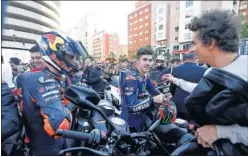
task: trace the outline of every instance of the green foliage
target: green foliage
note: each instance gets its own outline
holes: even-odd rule
[[[242,14],[241,15],[241,19],[242,23],[241,30],[241,38],[244,39],[244,38],[248,38],[248,22]]]
[[[122,62],[128,61],[128,59],[126,55],[120,55],[119,57],[119,61]]]

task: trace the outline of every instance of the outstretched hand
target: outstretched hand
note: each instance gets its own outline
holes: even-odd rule
[[[161,78],[161,80],[166,81],[168,81],[173,82],[174,78],[171,74],[164,74]]]

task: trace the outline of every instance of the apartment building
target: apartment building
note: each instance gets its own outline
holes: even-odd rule
[[[238,2],[230,1],[180,1],[179,14],[179,34],[178,38],[179,46],[179,49],[177,50],[173,48],[173,54],[183,53],[188,52],[191,46],[191,45],[193,34],[188,28],[188,26],[194,16],[199,16],[204,12],[215,9],[231,10],[235,13],[238,13]],[[180,55],[181,59],[182,55]],[[174,47],[177,48],[178,48],[178,47]]]
[[[120,45],[120,55],[124,56],[123,55],[129,56],[128,55],[128,45]]]
[[[128,58],[130,59],[134,58],[133,57],[141,46],[150,45],[151,47],[151,2],[144,2],[139,5],[136,4],[136,10],[128,15]]]
[[[243,15],[248,22],[248,1],[246,0],[241,0],[239,4],[239,13]]]
[[[156,51],[160,54],[165,54],[163,53],[167,52],[168,38],[168,33],[169,29],[168,25],[169,13],[169,6],[167,1],[153,1],[152,4],[152,45],[155,51]]]
[[[112,52],[117,55],[119,55],[120,51],[119,37],[116,33],[112,34],[110,34],[104,31],[101,31],[93,35],[93,51],[92,55],[93,55],[95,59],[104,61],[109,55]]]

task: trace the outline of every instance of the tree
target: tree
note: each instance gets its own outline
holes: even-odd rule
[[[122,62],[124,62],[128,60],[127,56],[125,55],[120,55],[119,57],[119,61]]]
[[[248,38],[248,21],[244,18],[246,17],[241,14],[241,19],[242,23],[241,28],[241,37],[242,39],[247,38]]]

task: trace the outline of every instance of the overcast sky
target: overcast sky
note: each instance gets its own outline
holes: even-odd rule
[[[98,23],[99,27],[103,28],[108,32],[115,32],[119,35],[120,39],[120,44],[127,44],[128,37],[128,14],[135,10],[135,1],[61,1],[60,15],[61,17],[61,29],[66,32],[67,32],[68,29],[73,27],[82,16],[86,13],[90,12],[95,11],[101,20]]]

